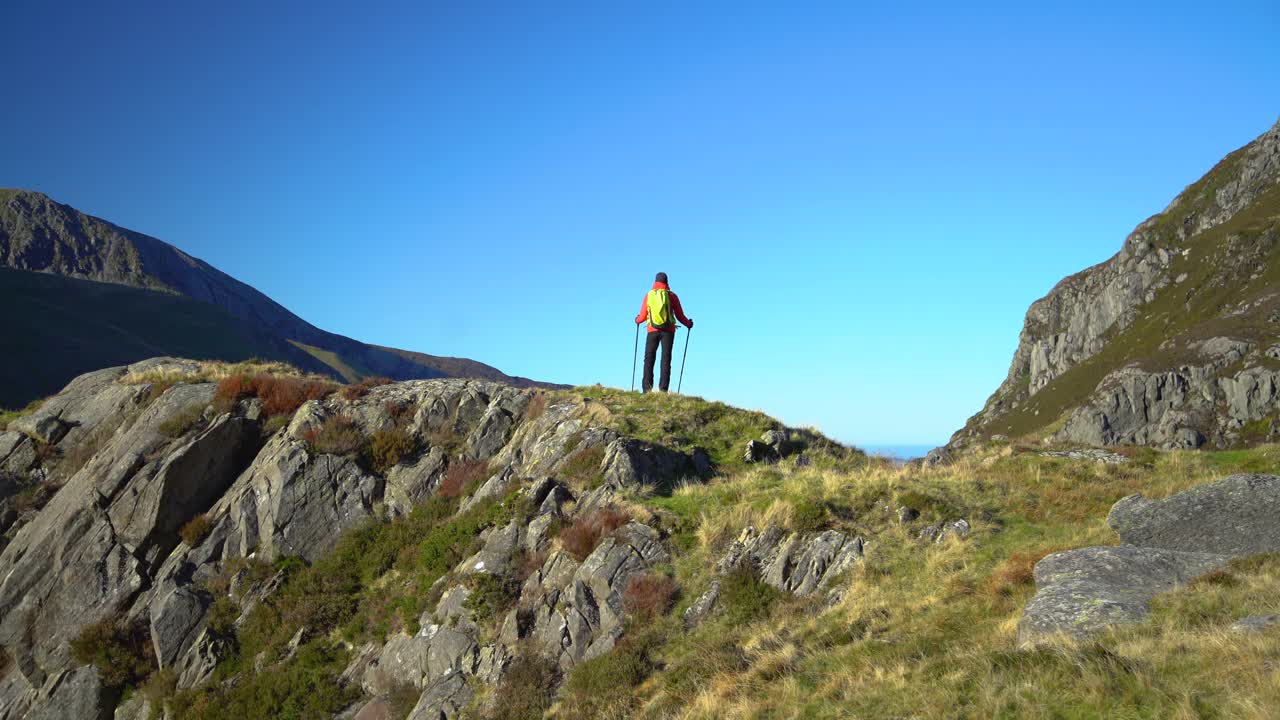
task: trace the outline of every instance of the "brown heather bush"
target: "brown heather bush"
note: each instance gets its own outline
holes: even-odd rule
[[[530,577],[540,570],[548,558],[548,552],[544,550],[536,552],[531,552],[522,549],[516,556],[514,564],[514,575],[520,586]]]
[[[623,602],[626,613],[640,620],[650,621],[664,615],[671,607],[676,597],[677,585],[670,576],[654,573],[644,573],[635,575],[628,579],[623,592]]]
[[[261,399],[267,415],[292,415],[305,401],[323,399],[334,392],[338,386],[334,383],[313,378],[307,378],[259,374],[255,375],[233,375],[220,380],[215,395],[215,406],[221,413],[230,410],[237,401],[253,397]]]
[[[529,421],[535,420],[544,414],[548,405],[548,396],[546,392],[540,391],[536,391],[529,401],[525,409],[524,420]]]
[[[311,428],[303,432],[303,440],[317,453],[337,455],[348,455],[358,453],[365,446],[365,439],[352,419],[344,415],[329,416],[319,427]]]
[[[565,549],[579,561],[585,560],[595,549],[604,537],[630,521],[630,516],[623,512],[610,507],[601,509],[587,515],[578,518],[560,533],[560,540]]]
[[[171,668],[164,668],[151,673],[140,687],[143,696],[154,706],[158,706],[166,700],[174,695],[177,690],[177,673]]]
[[[340,390],[340,394],[342,398],[348,401],[353,401],[365,396],[372,388],[392,384],[392,380],[385,377],[373,377],[366,378],[354,384],[347,385]]]
[[[543,717],[552,704],[559,675],[559,668],[555,662],[535,652],[527,650],[520,653],[510,664],[495,695],[495,703],[490,717],[505,720],[537,720]]]
[[[179,534],[184,544],[190,547],[196,547],[205,539],[212,528],[213,522],[211,518],[206,514],[201,514],[195,516],[181,527]]]
[[[412,420],[412,404],[392,400],[388,400],[383,403],[383,409],[386,415],[391,418],[394,424],[398,428],[404,428],[408,426]]]
[[[1226,570],[1222,569],[1215,569],[1196,577],[1189,582],[1187,587],[1194,588],[1223,587],[1234,587],[1240,584],[1240,580],[1237,576]]]
[[[105,620],[84,626],[70,644],[71,655],[74,661],[81,665],[93,665],[98,671],[103,686],[116,688],[136,683],[144,677],[155,667],[154,652],[143,625],[130,626],[123,621]]]
[[[988,596],[995,599],[1008,598],[1014,595],[1017,591],[1034,585],[1034,567],[1042,558],[1066,548],[1055,547],[1032,552],[1014,552],[1003,563],[996,567],[987,579],[984,589]]]
[[[489,474],[489,463],[480,460],[460,458],[454,460],[449,464],[444,477],[437,489],[437,494],[445,498],[461,497],[467,494],[476,485],[486,479]]]
[[[388,718],[407,718],[416,706],[422,691],[411,683],[394,683],[388,693],[386,699],[389,710]]]
[[[395,429],[375,432],[370,440],[367,452],[369,467],[378,473],[384,475],[392,468],[415,453],[419,447],[415,438],[405,430],[397,427]]]

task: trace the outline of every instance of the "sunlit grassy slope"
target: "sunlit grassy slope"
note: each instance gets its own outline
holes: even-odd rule
[[[1161,497],[1237,471],[1277,471],[1280,452],[1275,446],[1233,453],[1141,453],[1128,464],[1115,466],[1017,453],[1006,447],[946,469],[897,468],[874,464],[848,469],[805,470],[780,467],[746,471],[707,486],[686,488],[654,504],[690,519],[696,537],[676,564],[677,578],[690,591],[677,609],[683,609],[707,581],[709,564],[745,524],[790,523],[797,507],[817,502],[826,509],[826,524],[867,537],[867,562],[849,578],[844,599],[830,609],[813,600],[781,598],[761,617],[746,624],[720,619],[686,635],[671,616],[646,652],[654,670],[633,688],[628,711],[642,717],[1076,718],[1272,717],[1280,697],[1276,636],[1244,636],[1227,632],[1228,625],[1246,615],[1280,612],[1280,557],[1236,564],[1228,577],[1160,597],[1151,622],[1110,633],[1091,643],[1020,650],[1014,638],[1022,607],[1034,591],[1033,563],[1052,550],[1118,542],[1104,522],[1111,503],[1132,492]],[[965,516],[975,526],[971,536],[934,546],[915,538],[921,523],[899,526],[895,510],[902,503],[924,509],[926,521]]]

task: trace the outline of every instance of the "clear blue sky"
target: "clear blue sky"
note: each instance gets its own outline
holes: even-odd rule
[[[1280,116],[1280,3],[1025,3],[421,3],[58,3],[9,1],[3,13],[0,186],[27,187],[170,242],[250,283],[320,327],[371,342],[480,359],[511,373],[552,381],[629,385],[634,315],[655,271],[665,269],[697,325],[689,352],[685,391],[763,410],[859,444],[940,443],[982,404],[1007,371],[1026,307],[1065,275],[1111,256],[1129,231],[1230,151],[1261,133]]]

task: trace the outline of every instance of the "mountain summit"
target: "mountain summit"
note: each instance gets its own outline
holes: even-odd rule
[[[1211,171],[1176,197],[1165,210],[1138,225],[1112,259],[1068,277],[1030,307],[1008,375],[986,404],[951,440],[951,448],[999,435],[1094,445],[1139,445],[1165,448],[1230,447],[1280,438],[1280,254],[1280,123],[1222,160]]]
[[[0,190],[0,267],[58,275],[77,280],[113,284],[185,297],[217,308],[229,316],[222,325],[235,326],[237,334],[254,336],[257,352],[273,359],[282,359],[353,382],[369,376],[386,376],[397,380],[460,377],[494,380],[517,386],[539,385],[531,379],[509,376],[488,365],[464,358],[442,357],[372,345],[319,329],[252,287],[165,242],[83,213],[35,191]],[[161,353],[189,354],[191,350],[153,341],[147,351],[132,357],[86,358],[84,365],[55,379],[48,387],[30,389],[31,398],[54,391],[78,373],[111,362],[130,362]],[[65,303],[67,296],[91,296],[101,302],[103,293],[86,284],[70,283],[59,287],[59,301]],[[14,275],[0,276],[0,288],[29,300],[31,282]],[[182,327],[184,315],[175,309],[172,326]],[[148,333],[149,327],[129,328],[128,336]],[[9,287],[13,283],[22,283],[20,290]],[[127,325],[131,319],[122,316],[120,322]]]

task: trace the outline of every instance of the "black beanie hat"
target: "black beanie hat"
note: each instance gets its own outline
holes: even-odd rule
[[[655,280],[657,282],[664,283],[664,284],[668,283],[668,278],[666,272],[657,272]]]

